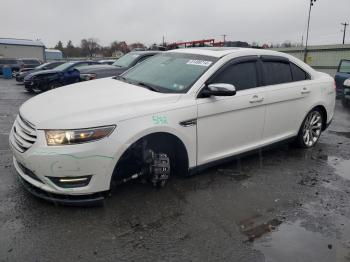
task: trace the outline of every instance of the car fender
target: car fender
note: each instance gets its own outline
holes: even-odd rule
[[[187,119],[196,118],[196,112],[195,107],[190,107],[188,108],[179,109],[169,112],[165,112],[155,115],[149,115],[137,118],[121,121],[116,127],[115,131],[111,137],[114,141],[114,144],[119,145],[114,155],[117,162],[124,152],[134,143],[145,136],[157,133],[166,133],[177,137],[183,144],[187,152],[189,164],[189,168],[196,165],[196,125],[188,126],[184,127],[179,124],[183,119],[185,114]],[[160,122],[162,118],[169,120],[165,123],[157,123],[157,119],[160,118]]]

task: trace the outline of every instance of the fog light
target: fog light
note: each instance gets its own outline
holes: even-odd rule
[[[90,174],[89,176],[73,177],[48,177],[54,184],[60,187],[65,188],[72,188],[83,187],[88,185],[90,181],[92,176]]]

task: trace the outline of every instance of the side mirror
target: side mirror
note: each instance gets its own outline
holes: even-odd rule
[[[345,87],[350,87],[350,78],[348,79],[346,79],[343,84]]]
[[[203,88],[200,94],[200,97],[221,96],[234,96],[236,93],[236,89],[234,85],[223,83],[213,83],[215,84],[210,84]]]

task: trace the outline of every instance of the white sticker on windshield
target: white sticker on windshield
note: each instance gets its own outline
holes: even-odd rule
[[[195,65],[207,67],[211,65],[212,63],[211,61],[199,60],[190,60],[185,64],[191,65]]]

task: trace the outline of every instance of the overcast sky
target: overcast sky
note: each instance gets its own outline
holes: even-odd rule
[[[48,47],[52,47],[61,39],[65,45],[68,40],[72,40],[74,44],[79,44],[81,39],[91,37],[97,38],[102,45],[108,45],[115,40],[120,41],[124,40],[130,43],[138,41],[148,44],[161,43],[163,34],[167,42],[182,40],[186,41],[209,38],[222,39],[222,34],[227,34],[227,40],[237,40],[251,42],[256,41],[262,44],[267,42],[272,43],[282,42],[288,40],[295,42],[301,42],[303,33],[305,38],[309,0],[162,0],[0,0],[0,37],[39,39]],[[312,10],[310,33],[310,44],[325,44],[342,43],[341,22],[350,22],[350,0],[317,0]],[[346,41],[350,44],[350,27]]]

